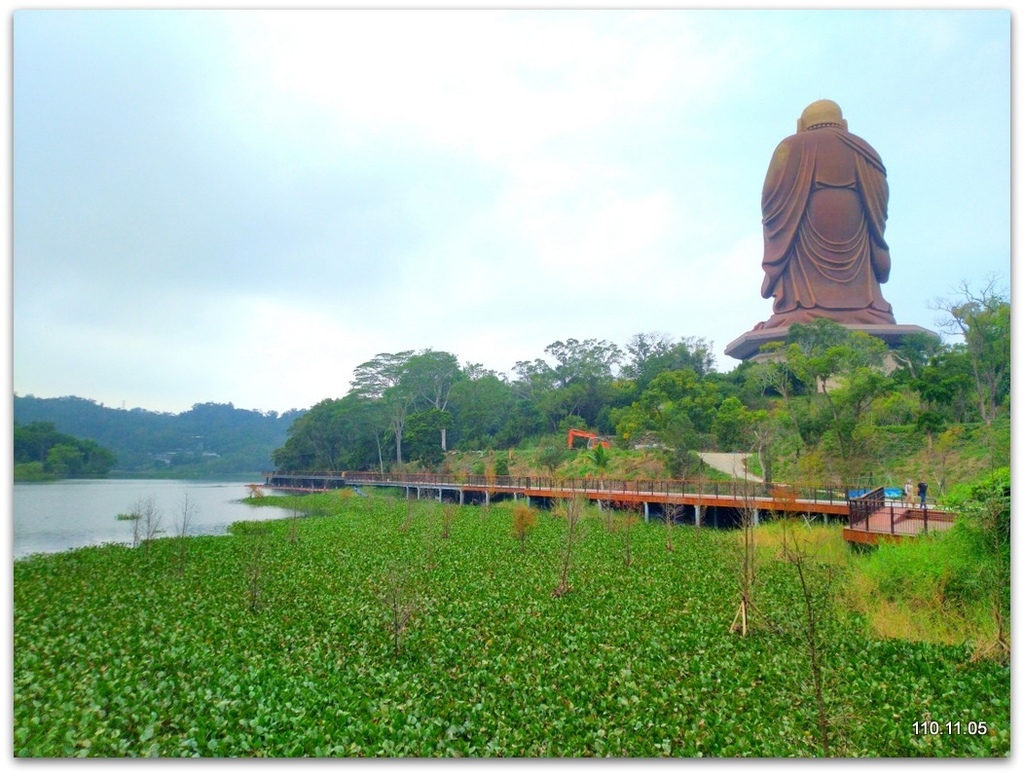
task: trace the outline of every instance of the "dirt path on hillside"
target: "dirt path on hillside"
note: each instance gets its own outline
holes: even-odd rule
[[[763,481],[763,479],[745,471],[744,460],[748,455],[740,453],[701,452],[700,457],[707,465],[740,479],[746,479],[759,482]]]

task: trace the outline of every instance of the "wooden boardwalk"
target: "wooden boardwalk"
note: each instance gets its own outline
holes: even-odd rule
[[[266,488],[303,492],[321,492],[344,487],[388,487],[405,489],[406,498],[428,498],[462,504],[487,504],[509,499],[522,499],[532,505],[548,506],[557,501],[580,496],[603,507],[636,510],[647,519],[671,513],[676,521],[727,527],[738,525],[744,510],[751,512],[755,521],[774,515],[800,516],[807,519],[820,518],[827,522],[834,518],[844,523],[844,538],[850,542],[874,544],[881,540],[896,540],[947,529],[952,523],[952,515],[930,508],[904,507],[886,503],[882,488],[854,498],[847,489],[770,484],[747,480],[716,482],[701,480],[624,480],[618,479],[491,476],[436,474],[381,474],[373,472],[322,472],[264,473]]]
[[[914,537],[942,532],[951,528],[955,515],[937,509],[916,507],[908,507],[891,503],[869,514],[866,519],[851,518],[844,530],[844,539],[850,542],[875,545],[881,541],[898,541]]]

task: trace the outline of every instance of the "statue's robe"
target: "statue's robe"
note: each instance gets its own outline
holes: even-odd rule
[[[796,133],[781,142],[772,157],[762,193],[764,242],[762,298],[774,297],[772,318],[759,327],[772,328],[807,322],[822,317],[849,324],[895,324],[891,306],[883,298],[880,287],[890,276],[890,255],[884,236],[889,192],[885,169],[877,152],[862,139],[836,126],[827,125]]]

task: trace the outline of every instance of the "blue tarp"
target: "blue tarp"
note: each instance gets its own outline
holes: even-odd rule
[[[903,498],[903,493],[902,489],[897,487],[898,488],[884,488],[884,498],[891,499],[897,500]],[[850,498],[855,498],[860,497],[867,493],[872,491],[875,487],[870,489],[850,490],[849,495]]]

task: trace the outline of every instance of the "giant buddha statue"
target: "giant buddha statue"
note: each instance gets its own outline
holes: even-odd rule
[[[865,141],[849,132],[838,103],[821,99],[806,107],[797,123],[797,132],[778,144],[768,168],[762,192],[762,217],[764,241],[762,298],[773,298],[773,316],[754,329],[775,329],[824,317],[848,325],[895,325],[891,306],[882,296],[880,285],[889,279],[890,255],[884,236],[887,216],[888,190],[885,168],[877,152]]]

